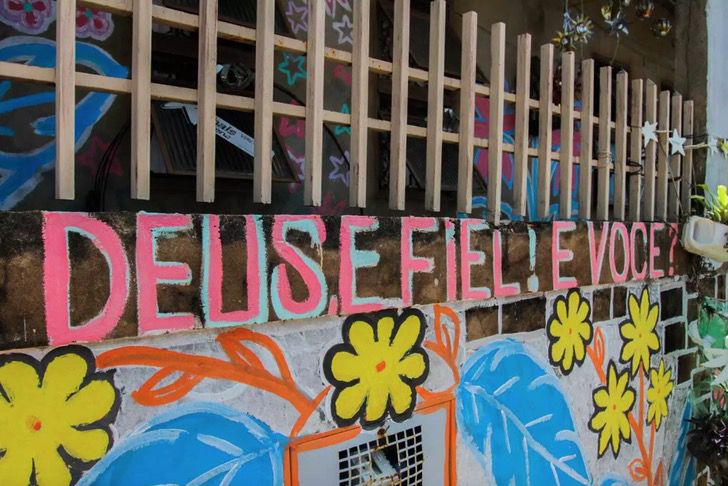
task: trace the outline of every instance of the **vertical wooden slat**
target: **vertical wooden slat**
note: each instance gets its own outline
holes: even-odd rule
[[[693,154],[693,150],[687,150],[683,162],[681,185],[682,185],[681,194],[681,216],[685,217],[691,214],[692,175]],[[695,137],[693,132],[694,128],[694,102],[690,100],[684,102],[683,125],[682,136],[687,138],[686,144],[690,145],[694,144]]]
[[[573,169],[574,133],[574,89],[575,55],[574,51],[567,51],[562,54],[562,85],[561,108],[561,135],[560,158],[560,219],[565,220],[571,219],[572,213]]]
[[[463,15],[462,34],[462,55],[460,105],[460,131],[458,177],[458,190],[457,195],[459,212],[470,213],[472,209],[472,192],[475,107],[477,35],[478,24],[477,13],[471,11]]]
[[[217,51],[217,23],[218,5],[217,0],[200,0],[198,59],[198,115],[197,138],[197,200],[201,202],[213,202],[215,194],[215,155],[216,95]]]
[[[56,162],[55,166],[56,198],[68,200],[74,199],[75,191],[75,46],[76,24],[76,0],[65,0],[57,2],[56,35],[55,104],[56,124]]]
[[[370,1],[371,0],[358,0],[353,4],[354,14],[354,21],[352,59],[352,118],[350,174],[350,206],[362,208],[366,207],[367,183],[367,167],[369,84]]]
[[[425,208],[431,211],[440,211],[443,128],[445,34],[446,24],[446,9],[444,0],[434,0],[431,4],[430,28],[429,63],[427,132],[426,171]]]
[[[599,86],[600,92],[599,129],[598,152],[598,177],[597,200],[597,208],[596,219],[602,221],[609,220],[609,193],[611,150],[611,125],[612,79],[612,68],[608,66],[600,68],[600,82]]]
[[[646,221],[655,221],[655,215],[656,174],[656,161],[657,145],[654,141],[649,143],[645,149],[644,181],[643,218]],[[646,90],[645,123],[653,123],[657,122],[657,85],[652,81],[647,79]]]
[[[326,28],[325,21],[325,0],[308,0],[308,7],[309,30],[307,36],[307,75],[306,98],[305,143],[304,187],[304,204],[310,206],[320,206],[322,197],[323,120],[324,105],[325,37]]]
[[[147,0],[133,0],[132,78],[131,107],[131,162],[132,166],[131,197],[137,199],[148,200],[150,196],[150,152],[151,120],[150,116],[151,104],[151,56],[152,34],[152,3]]]
[[[267,204],[271,203],[272,189],[272,163],[271,156],[273,149],[273,114],[272,110],[274,82],[274,67],[275,37],[274,33],[275,23],[275,3],[268,0],[257,0],[256,43],[255,102],[254,125],[255,148],[253,186],[253,202]]]
[[[680,181],[682,166],[682,155],[678,153],[671,156],[671,162],[669,167],[668,180],[668,216],[670,222],[677,222],[679,217],[679,208],[681,203],[680,192]],[[683,128],[682,110],[683,106],[682,96],[678,94],[674,94],[672,98],[671,117],[671,129],[676,129],[678,133],[682,132]]]
[[[488,198],[487,211],[489,220],[498,225],[500,221],[502,174],[503,132],[505,70],[505,43],[506,27],[504,23],[497,23],[492,26],[491,37],[490,103],[489,122],[489,137],[488,154],[489,166],[487,194]]]
[[[527,189],[529,134],[529,113],[531,65],[531,34],[522,34],[518,37],[517,58],[517,80],[515,126],[516,124],[515,143],[515,175],[513,191],[514,197],[513,205],[515,215],[527,218]]]
[[[594,127],[593,123],[594,101],[594,70],[595,64],[592,59],[582,61],[582,109],[580,123],[580,163],[579,198],[580,214],[581,218],[587,220],[591,219],[592,197],[592,160]]]
[[[537,204],[537,216],[541,219],[549,217],[550,201],[550,183],[552,136],[553,101],[553,69],[554,47],[552,43],[541,46],[540,55],[541,66],[540,70],[539,111],[539,132],[538,165]]]
[[[406,168],[408,86],[409,72],[410,0],[395,0],[393,43],[392,105],[389,192],[389,204],[391,210],[405,210]]]
[[[642,175],[640,171],[642,168],[642,137],[641,130],[643,122],[642,114],[643,106],[643,80],[632,80],[631,115],[630,149],[629,186],[629,221],[640,221],[641,207]]]
[[[615,142],[615,181],[614,204],[614,219],[620,221],[625,219],[627,162],[628,94],[628,75],[625,71],[621,71],[617,74],[616,87]]]
[[[656,201],[655,205],[656,219],[660,221],[667,221],[667,200],[668,196],[669,148],[668,140],[669,136],[668,132],[670,127],[670,91],[661,91],[659,99],[659,117],[658,130],[664,133],[658,133],[659,146],[658,147],[658,155]]]

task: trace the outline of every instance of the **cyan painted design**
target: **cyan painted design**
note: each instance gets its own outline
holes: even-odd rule
[[[15,153],[0,150],[0,209],[7,209],[12,207],[38,185],[41,174],[51,168],[55,159],[55,141],[51,140],[41,146],[27,152]],[[0,41],[0,61],[21,62],[33,66],[51,68],[55,67],[55,42],[47,39],[24,36],[15,36]],[[89,93],[76,105],[75,126],[75,141],[77,150],[82,147],[90,135],[95,124],[102,118],[116,98],[115,94]],[[120,64],[101,48],[84,42],[76,42],[76,63],[91,69],[95,73],[113,77],[126,78],[129,70]],[[48,91],[12,98],[5,98],[12,86],[11,81],[0,81],[0,116],[10,117],[14,113],[27,108],[46,105],[54,106],[55,92]],[[55,116],[40,117],[31,123],[34,133],[40,136],[55,137]],[[16,135],[12,128],[0,125],[0,137],[11,137]]]
[[[523,344],[512,340],[499,340],[486,345],[469,358],[463,369],[462,379],[457,391],[457,418],[459,431],[474,450],[484,469],[491,474],[497,484],[531,484],[530,480],[537,480],[542,484],[558,484],[563,485],[588,484],[590,480],[568,403],[555,375],[548,365],[540,363]]]
[[[177,407],[155,418],[140,429],[124,439],[80,480],[79,485],[154,484],[177,484],[200,485],[214,484],[237,485],[283,485],[283,455],[288,439],[272,430],[268,425],[253,417],[217,404],[195,404]]]
[[[696,476],[696,459],[688,452],[687,447],[688,432],[690,427],[690,419],[692,415],[692,404],[689,398],[685,402],[684,410],[681,419],[681,423],[678,435],[678,440],[675,452],[673,456],[669,479],[669,486],[691,486]]]

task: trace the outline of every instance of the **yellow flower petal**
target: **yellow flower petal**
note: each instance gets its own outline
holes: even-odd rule
[[[565,372],[570,372],[573,366],[574,350],[573,346],[566,346],[565,349],[563,359],[561,365]]]
[[[50,398],[57,400],[65,401],[69,396],[80,388],[89,370],[87,362],[81,356],[72,353],[68,353],[59,356],[52,360],[48,365],[43,375],[43,381],[41,386],[46,399]]]
[[[413,395],[411,387],[400,380],[396,380],[392,380],[389,385],[389,393],[391,398],[391,402],[394,410],[397,414],[404,414],[411,406],[415,398]]]
[[[658,318],[658,308],[657,306],[653,306],[649,311],[649,313],[646,317],[645,321],[647,326],[649,330],[653,330],[656,326]]]
[[[389,390],[389,386],[387,382],[378,382],[372,384],[367,397],[367,401],[365,413],[365,420],[368,422],[377,422],[381,420],[385,413],[388,400]]]
[[[609,438],[610,438],[609,434],[602,430],[599,435],[599,443],[598,452],[599,456],[603,456],[606,451],[609,443]]]
[[[568,320],[569,317],[567,309],[565,300],[561,298],[556,300],[556,313],[558,320],[562,323]]]
[[[650,309],[649,293],[648,293],[647,289],[643,289],[641,296],[640,309],[640,316],[643,321],[647,320]]]
[[[586,322],[582,321],[577,327],[577,332],[579,336],[585,342],[590,341],[592,336],[592,327]]]
[[[333,377],[340,382],[350,382],[359,378],[361,374],[360,363],[360,357],[344,351],[341,351],[334,354],[330,367]]]
[[[619,434],[615,431],[611,433],[611,447],[615,454],[618,454],[620,447],[620,438]]]
[[[405,357],[405,358],[397,364],[397,373],[410,379],[415,380],[421,377],[426,370],[426,366],[424,356],[418,352]],[[392,380],[396,382],[400,380]]]
[[[0,387],[2,387],[10,402],[14,406],[22,406],[36,402],[38,395],[39,380],[36,370],[29,364],[19,361],[10,361],[0,367]]]
[[[609,395],[606,389],[600,388],[594,394],[593,398],[596,405],[601,408],[608,408]]]
[[[586,320],[588,320],[587,319],[589,315],[589,306],[587,302],[586,301],[582,301],[580,305],[576,314],[576,319],[582,322]]]
[[[622,437],[627,441],[631,436],[631,431],[628,419],[625,414],[619,416],[619,431]]]
[[[549,325],[549,333],[554,337],[559,338],[563,336],[564,332],[564,328],[563,324],[556,319],[552,319]]]
[[[644,337],[644,342],[647,347],[652,350],[655,351],[659,350],[659,341],[657,337],[656,333],[652,332],[650,333]]]
[[[377,341],[381,344],[385,344],[389,345],[392,340],[392,333],[394,326],[394,319],[391,317],[384,317],[378,320],[377,327]]]
[[[578,362],[582,362],[585,358],[586,349],[583,341],[578,340],[575,344],[573,350],[574,348],[575,357]]]
[[[108,433],[102,429],[94,429],[81,431],[71,428],[64,433],[61,444],[69,455],[84,462],[96,461],[105,455],[109,447],[110,441]]]
[[[580,302],[580,297],[578,291],[570,291],[568,295],[568,305],[569,313],[572,314],[578,311]]]
[[[401,324],[398,329],[396,335],[392,341],[391,352],[399,359],[411,348],[414,346],[422,331],[424,323],[422,323],[418,315],[409,315]]]
[[[628,321],[620,326],[620,333],[623,339],[627,339],[631,340],[636,338],[637,334],[637,329],[633,322]]]
[[[36,481],[39,486],[68,486],[71,482],[71,475],[65,462],[59,455],[57,451],[48,447],[38,447],[34,453],[34,464]]]
[[[366,398],[367,388],[361,383],[356,384],[342,389],[340,393],[336,396],[334,404],[334,409],[337,416],[345,420],[349,420],[357,414],[363,405]]]
[[[550,346],[550,354],[552,362],[557,363],[561,362],[565,352],[565,344],[563,340],[559,340],[555,342]]]
[[[7,485],[23,485],[30,484],[30,479],[33,467],[32,452],[29,448],[14,447],[6,451],[5,455],[0,458],[0,484]]]
[[[90,382],[65,402],[63,406],[63,413],[58,415],[63,417],[64,422],[73,426],[91,424],[100,420],[105,417],[109,413],[117,398],[116,391],[112,385],[106,380],[97,379]]]
[[[371,352],[375,343],[374,334],[374,330],[370,324],[364,321],[354,321],[350,327],[348,337],[349,342],[354,348],[357,355],[362,356]]]

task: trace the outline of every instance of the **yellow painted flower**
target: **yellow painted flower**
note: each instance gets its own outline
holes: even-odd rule
[[[641,366],[646,371],[650,366],[650,356],[658,352],[660,345],[656,330],[656,326],[659,315],[659,309],[657,304],[650,304],[649,292],[644,288],[639,303],[636,296],[631,294],[628,300],[629,318],[621,324],[619,329],[623,342],[620,358],[623,363],[631,363],[631,372],[634,377]]]
[[[426,326],[423,314],[419,310],[410,309],[398,316],[393,312],[386,312],[375,315],[373,320],[366,316],[351,316],[344,324],[342,333],[344,342],[331,348],[324,357],[324,370],[326,377],[336,388],[332,398],[332,415],[340,426],[351,425],[359,419],[364,427],[374,427],[382,423],[388,413],[395,421],[402,421],[409,417],[414,409],[416,401],[416,386],[423,383],[427,377],[429,366],[428,358],[421,346]]]
[[[577,290],[571,290],[567,297],[559,296],[554,303],[554,312],[547,325],[547,334],[549,341],[549,359],[553,366],[558,366],[564,374],[568,374],[572,371],[574,363],[581,365],[584,361],[586,353],[586,346],[591,342],[593,335],[593,330],[590,318],[590,308],[589,301],[581,296]]]
[[[659,369],[650,369],[650,385],[647,391],[648,410],[647,417],[648,423],[655,423],[657,429],[659,429],[663,418],[667,417],[668,413],[668,407],[667,400],[673,389],[672,374],[671,370],[665,368],[664,360],[660,359]]]
[[[605,386],[598,387],[593,394],[593,399],[595,411],[590,420],[588,426],[594,432],[599,434],[598,455],[603,457],[610,443],[615,459],[619,453],[621,441],[631,443],[631,431],[628,416],[635,402],[635,391],[629,385],[629,372],[626,370],[618,375],[614,362],[610,362],[608,367],[607,382]]]
[[[118,411],[119,398],[110,374],[96,373],[94,356],[85,348],[74,346],[52,350],[41,362],[27,355],[15,354],[0,355],[0,484],[7,485],[21,484],[54,485],[69,485],[85,469],[105,455],[110,447],[112,438],[108,426]]]

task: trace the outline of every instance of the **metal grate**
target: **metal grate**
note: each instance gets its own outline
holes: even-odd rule
[[[411,486],[418,486],[423,485],[423,474],[424,456],[421,425],[417,425],[408,429],[340,450],[338,454],[339,460],[339,486],[355,486],[359,485],[384,486],[394,485]]]

